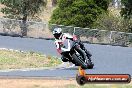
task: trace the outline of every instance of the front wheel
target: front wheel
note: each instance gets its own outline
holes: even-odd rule
[[[80,56],[80,58],[74,53],[72,56],[75,62],[79,65],[84,69],[87,69],[87,65],[81,58]]]
[[[88,65],[88,69],[93,69],[94,64],[90,61],[88,62],[89,64]]]
[[[94,65],[91,61],[90,57],[87,56],[85,52],[81,49],[80,48],[76,48],[76,51],[81,55],[79,56],[75,55],[78,57],[82,57],[81,58],[77,58],[82,62],[81,66],[82,64],[82,68],[88,69],[86,68],[91,69],[92,69]],[[87,67],[83,65],[84,64],[88,65],[87,66]],[[82,60],[82,58],[83,58],[83,59]]]
[[[86,64],[87,62],[88,68],[88,69],[92,69],[94,67],[94,63],[92,62],[90,57],[87,57],[85,60]]]

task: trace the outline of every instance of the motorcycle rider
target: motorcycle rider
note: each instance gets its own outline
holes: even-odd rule
[[[92,56],[89,51],[88,52],[86,48],[85,50],[84,44],[79,40],[77,38],[75,35],[72,35],[68,33],[63,33],[61,28],[56,28],[53,30],[53,34],[55,38],[55,43],[58,53],[59,53],[63,56],[61,58],[63,62],[66,62],[73,59],[69,56],[68,51],[71,51],[69,50],[70,48],[69,42],[68,45],[69,48],[66,49],[65,46],[63,46],[64,39],[65,41],[66,39],[71,40],[77,42],[80,46],[81,49],[85,51],[85,52],[91,61],[90,57]],[[68,52],[62,52],[62,50],[66,51]],[[71,60],[70,62],[72,62]]]

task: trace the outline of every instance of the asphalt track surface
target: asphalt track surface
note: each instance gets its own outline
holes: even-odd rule
[[[93,69],[89,69],[85,71],[89,74],[128,74],[132,75],[132,48],[128,47],[113,46],[107,45],[86,44],[85,44],[85,47],[89,50],[90,50],[92,54],[93,54],[92,59],[95,65]],[[14,37],[4,36],[0,36],[0,48],[5,48],[18,50],[27,51],[33,51],[43,53],[47,55],[51,55],[60,57],[57,53],[55,48],[54,41],[52,40],[44,40],[40,39],[24,38]],[[4,71],[0,71],[0,76],[17,77],[75,77],[75,76],[77,73],[77,67],[70,68],[66,68],[58,67],[59,68],[47,69],[40,69],[24,70],[26,69],[20,70]]]

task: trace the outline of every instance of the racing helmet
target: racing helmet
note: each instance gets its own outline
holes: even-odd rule
[[[53,30],[53,34],[56,39],[59,39],[62,33],[62,29],[60,28],[56,28]]]

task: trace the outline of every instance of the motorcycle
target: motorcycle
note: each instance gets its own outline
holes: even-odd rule
[[[64,53],[68,53],[69,55],[72,59],[69,59],[68,57],[68,61],[69,61],[76,65],[76,66],[80,66],[84,69],[92,69],[94,65],[94,63],[92,62],[90,57],[88,56],[87,56],[86,52],[82,49],[81,48],[78,42],[70,40],[66,40],[64,43],[63,48],[67,48],[66,47],[70,49],[67,51],[66,51],[62,49],[63,54]],[[67,43],[69,44],[66,44]]]

